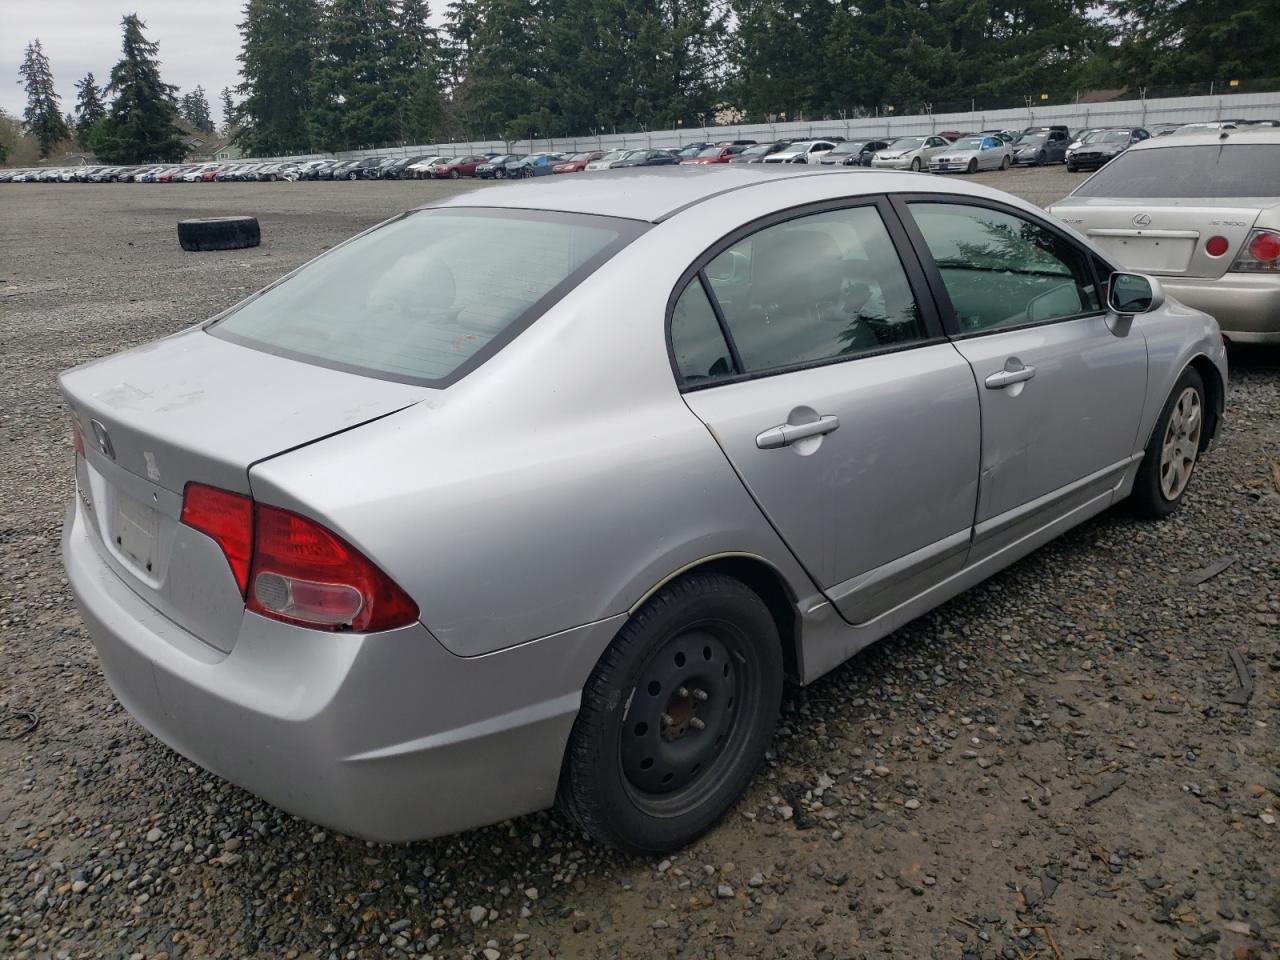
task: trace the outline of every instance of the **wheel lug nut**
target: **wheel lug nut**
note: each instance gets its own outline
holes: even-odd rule
[[[673,718],[667,713],[661,714],[661,720],[662,724],[666,727],[672,726],[674,722]]]
[[[682,686],[678,688],[677,693],[681,698],[688,698],[690,694],[690,690],[686,687]]]
[[[696,700],[704,702],[708,700],[708,695],[706,691],[701,689],[695,689],[693,692],[693,696]]]
[[[697,717],[692,717],[689,722],[692,727],[699,730],[705,729],[706,725],[704,721]]]

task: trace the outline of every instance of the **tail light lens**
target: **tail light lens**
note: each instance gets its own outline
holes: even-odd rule
[[[324,629],[351,629],[361,632],[387,630],[417,621],[418,607],[396,584],[352,546],[316,522],[297,514],[265,505],[258,505],[251,588],[248,598],[248,609],[278,619]]]
[[[82,458],[86,456],[85,448],[82,435],[78,421],[73,418],[72,423],[73,444],[76,456]]]
[[[418,606],[403,590],[350,544],[315,521],[292,512],[254,502],[250,497],[191,482],[185,489],[182,521],[214,539],[225,553],[248,609],[267,617],[316,629],[376,632],[408,625],[419,618]]]
[[[1229,241],[1224,236],[1216,235],[1209,238],[1206,242],[1205,249],[1208,254],[1213,257],[1220,257],[1226,253],[1229,248]]]
[[[185,486],[181,522],[212,538],[222,550],[230,566],[241,595],[245,595],[252,553],[253,523],[253,501],[248,497],[199,483],[189,483]]]
[[[1280,232],[1264,229],[1256,229],[1251,232],[1247,241],[1230,268],[1232,272],[1280,272]]]

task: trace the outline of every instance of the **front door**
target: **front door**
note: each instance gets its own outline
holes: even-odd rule
[[[707,425],[763,512],[844,617],[855,624],[871,620],[959,569],[967,552],[976,500],[980,442],[978,392],[967,363],[944,338],[927,296],[918,263],[906,270],[896,248],[906,241],[886,204],[866,203],[799,214],[729,238],[707,257],[676,303],[671,322],[672,347],[687,405]]]
[[[1077,510],[1094,512],[1107,504],[1139,445],[1137,433],[1146,391],[1147,361],[1145,340],[1138,330],[1109,320],[1089,252],[1035,216],[997,204],[958,198],[914,198],[898,204],[909,229],[914,229],[956,347],[972,368],[979,391],[982,415],[982,463],[972,562],[976,562]]]

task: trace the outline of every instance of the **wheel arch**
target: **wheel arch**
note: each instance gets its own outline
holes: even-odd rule
[[[1192,357],[1187,366],[1197,371],[1201,377],[1207,393],[1206,402],[1207,412],[1205,428],[1202,432],[1199,447],[1201,453],[1207,449],[1215,435],[1222,415],[1225,409],[1225,386],[1220,372],[1216,365],[1204,354],[1197,354]]]
[[[788,679],[798,683],[803,675],[800,621],[797,605],[797,596],[780,571],[770,563],[757,555],[748,553],[725,552],[701,558],[673,571],[653,585],[628,610],[628,615],[634,615],[642,605],[668,584],[691,573],[720,573],[740,581],[758,595],[768,608],[777,628],[782,650],[784,670]]]

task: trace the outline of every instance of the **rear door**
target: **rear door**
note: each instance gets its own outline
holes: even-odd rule
[[[957,348],[971,366],[979,389],[982,419],[981,476],[971,564],[1073,512],[1105,505],[1132,459],[1146,391],[1147,356],[1145,339],[1135,326],[1111,329],[1090,253],[1040,217],[991,201],[933,195],[899,198],[894,201],[918,245],[946,327]]]
[[[670,325],[672,354],[687,405],[707,425],[765,515],[846,619],[857,624],[872,619],[960,569],[967,551],[976,499],[980,440],[977,390],[967,363],[944,338],[917,262],[898,256],[905,238],[886,201],[820,205],[775,216],[730,235],[690,270],[673,304]]]

